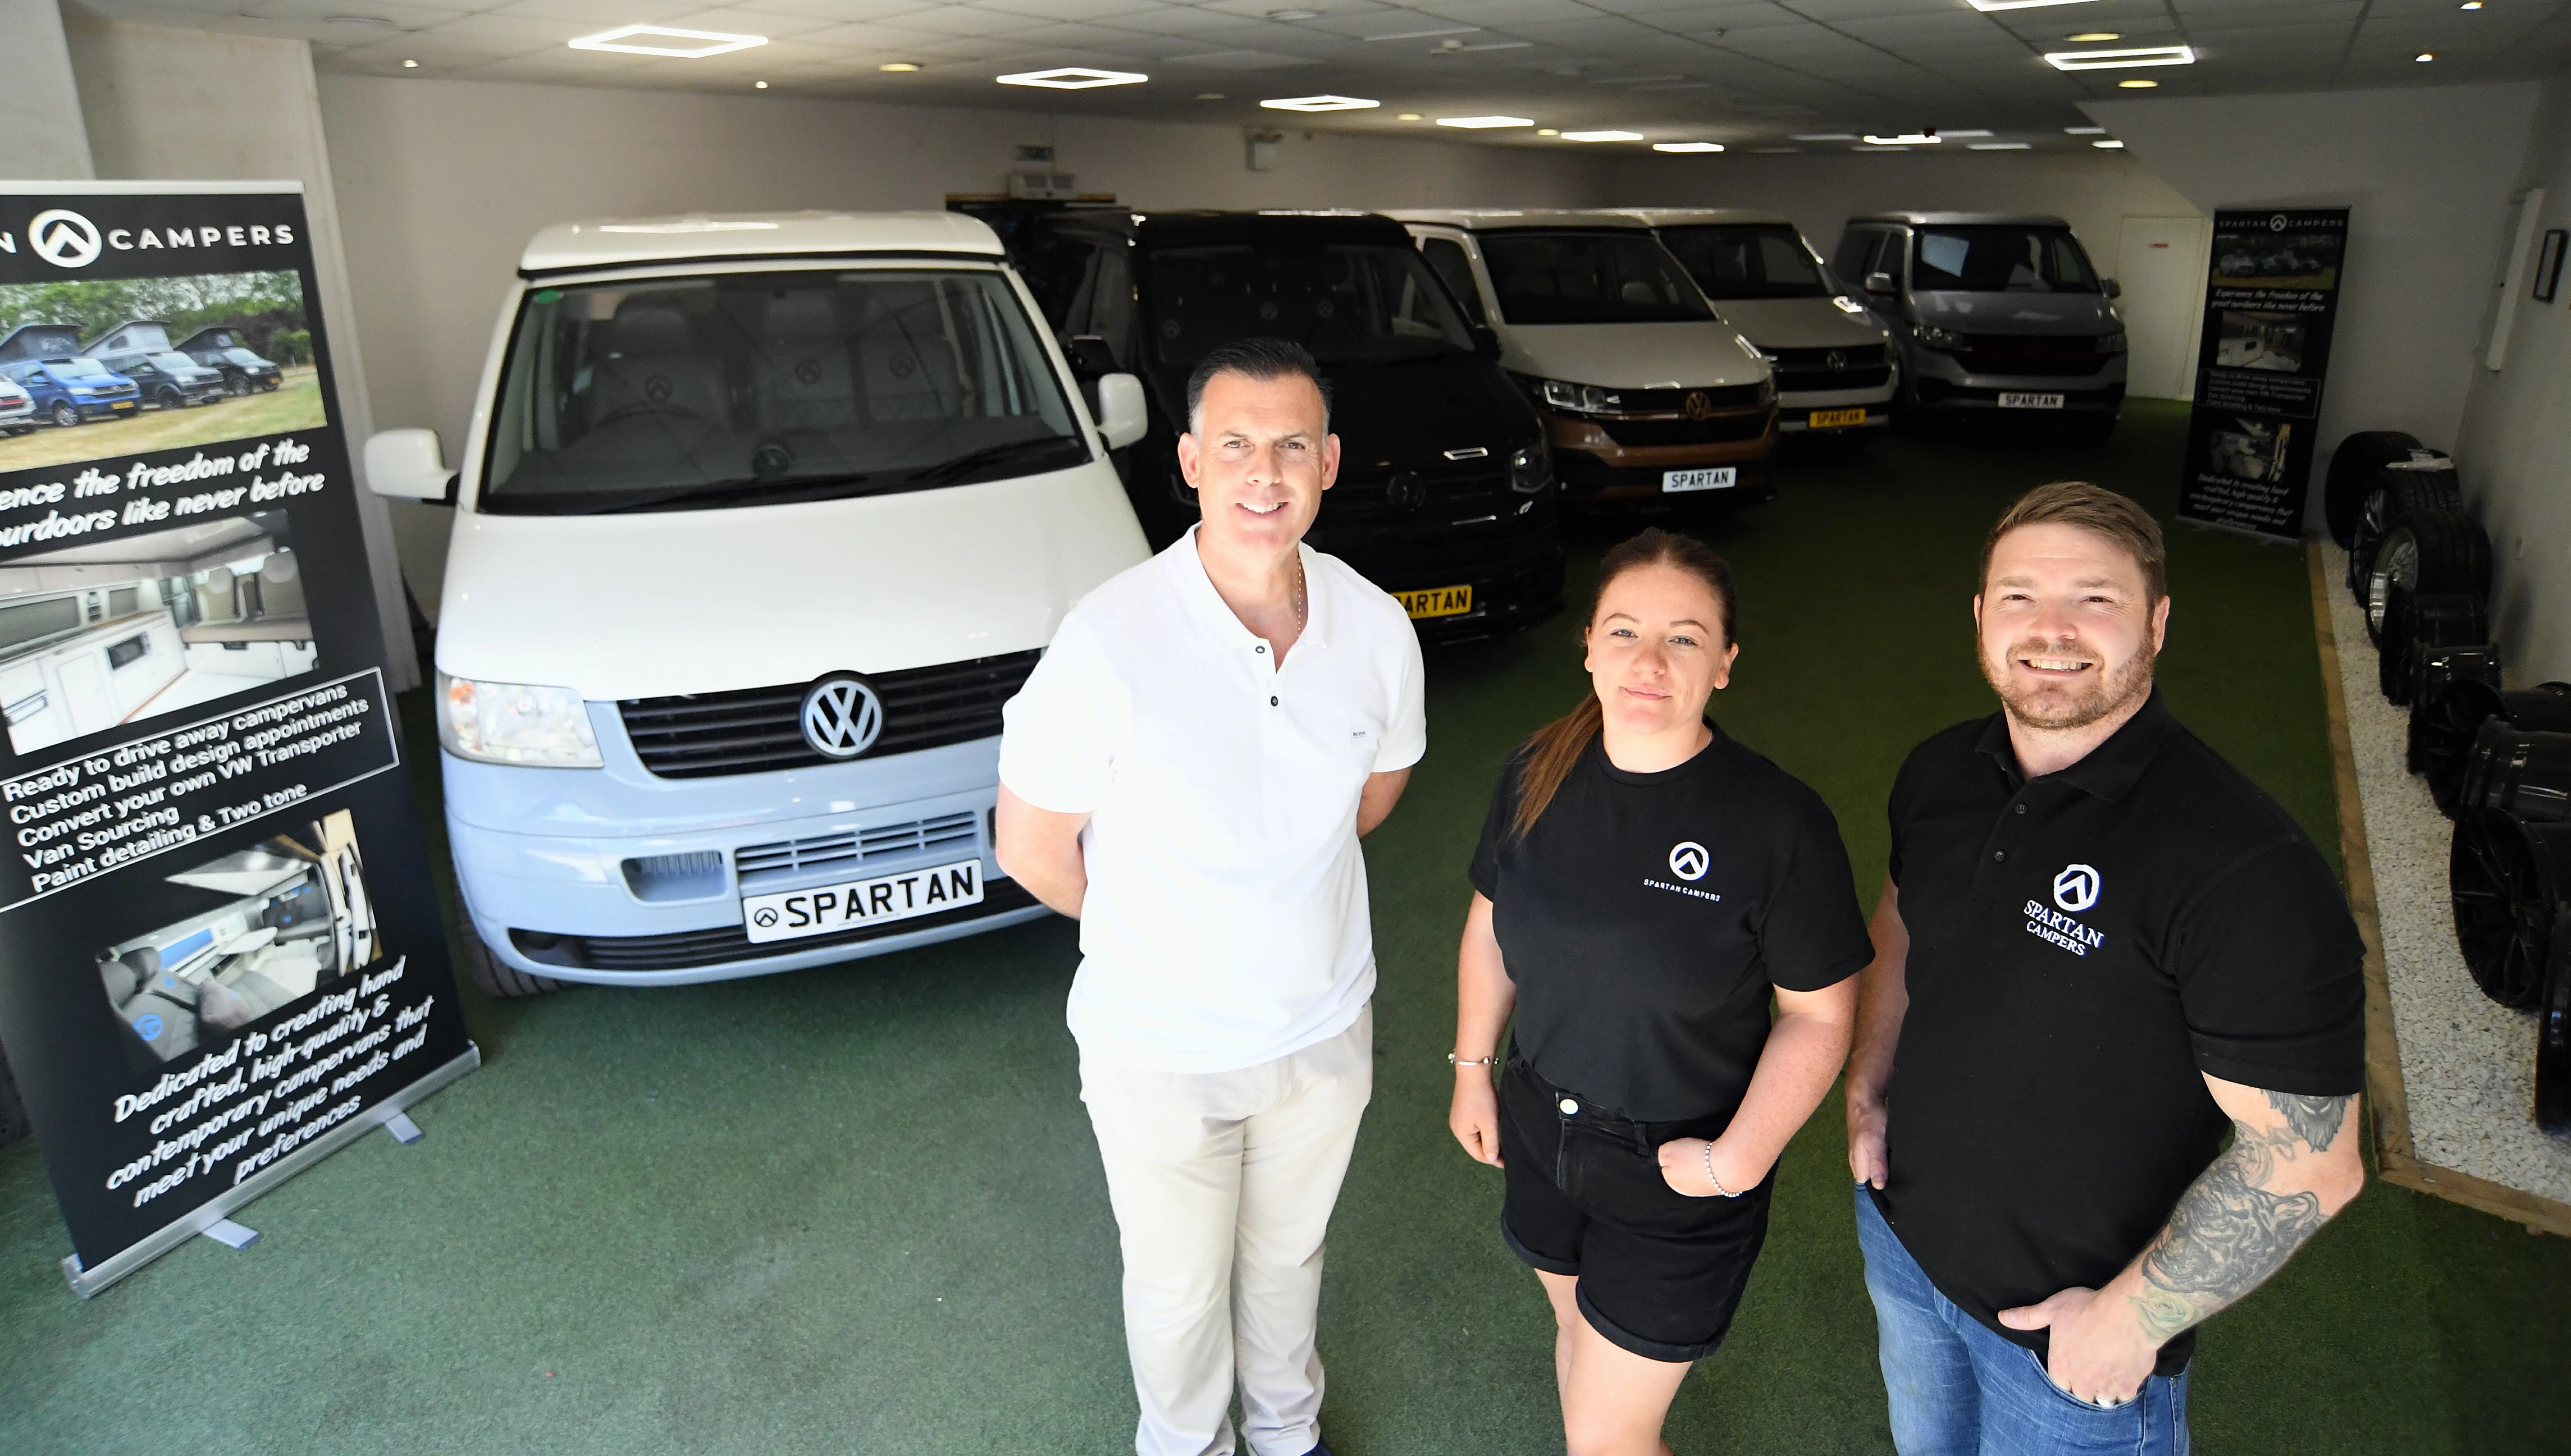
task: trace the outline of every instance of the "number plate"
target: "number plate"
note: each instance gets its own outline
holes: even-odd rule
[[[1998,397],[1998,404],[2000,408],[2060,409],[2064,407],[2065,396],[2058,393],[2025,393],[2003,392]]]
[[[1866,411],[1862,406],[1849,408],[1818,410],[1811,411],[1808,421],[1808,428],[1819,429],[1862,425],[1866,418]]]
[[[1664,473],[1662,490],[1666,493],[1675,493],[1733,488],[1737,483],[1738,467],[1726,467],[1668,471]]]
[[[814,888],[742,897],[744,920],[751,943],[784,941],[908,919],[981,902],[984,898],[978,858],[948,864]]]
[[[1472,586],[1465,585],[1399,592],[1393,594],[1410,618],[1415,620],[1465,614],[1472,610]]]

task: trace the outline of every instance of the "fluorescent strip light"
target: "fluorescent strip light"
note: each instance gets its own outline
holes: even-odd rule
[[[998,84],[1069,90],[1077,90],[1148,82],[1147,74],[1103,70],[1079,67],[1065,67],[1050,70],[1003,75],[995,78]]]
[[[1726,150],[1723,144],[1707,142],[1654,143],[1653,150],[1660,153],[1681,154],[1704,154],[1721,153]]]
[[[2058,70],[2072,72],[2092,70],[2184,65],[2195,63],[2197,57],[2191,46],[2179,45],[2103,51],[2045,53],[2043,59]]]
[[[574,49],[693,59],[728,53],[768,44],[768,37],[637,24],[570,40],[566,45]],[[694,44],[662,45],[633,43],[635,37],[653,37]]]
[[[1938,134],[1948,139],[1963,138],[1990,138],[1994,134],[1988,129],[1945,129]]]
[[[1363,37],[1365,43],[1395,41],[1474,33],[1480,32],[1481,27],[1468,25],[1415,29]]]
[[[1855,134],[1835,133],[1826,133],[1822,134],[1793,134],[1792,140],[1802,142],[1840,142],[1857,140]]]
[[[2095,148],[2107,150],[2123,150],[2127,145],[2121,140],[2103,139],[2094,141],[2090,144]]]
[[[1531,119],[1492,115],[1435,119],[1437,125],[1470,130],[1531,127],[1535,124]]]
[[[1562,140],[1581,143],[1633,142],[1644,140],[1643,134],[1619,130],[1586,130],[1561,133]]]
[[[2064,135],[2077,136],[2100,136],[2105,135],[2106,129],[2102,127],[2090,126],[2064,128]]]
[[[1889,147],[1899,147],[1937,145],[1941,140],[1937,135],[1921,133],[1908,133],[1895,135],[1865,135],[1862,140],[1870,146]]]
[[[1979,151],[2018,151],[2031,150],[2031,145],[2026,143],[1976,143],[1968,144],[1968,150]]]
[[[1972,7],[1983,12],[1994,12],[2065,4],[2090,3],[2090,0],[1966,0]]]
[[[1259,104],[1265,109],[1308,113],[1339,112],[1379,108],[1380,101],[1324,94],[1305,97],[1264,100]]]

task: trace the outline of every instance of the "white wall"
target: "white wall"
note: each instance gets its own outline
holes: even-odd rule
[[[324,147],[309,51],[302,41],[131,25],[70,8],[63,12],[89,145],[100,178],[115,180],[297,180],[303,184],[320,309],[328,336],[339,410],[353,456],[373,426],[328,156]],[[361,464],[355,498],[384,630],[389,679],[397,692],[419,682],[395,556],[393,528],[382,499],[363,489]]]
[[[2451,448],[2459,436],[2484,304],[2540,89],[2526,84],[2243,97],[2177,98],[2084,103],[2082,109],[2128,144],[2128,153],[2201,209],[2284,206],[2351,208],[2350,238],[2312,480],[2316,493],[2335,442],[2360,429],[2405,429],[2429,444]],[[2307,522],[2320,521],[2316,495]]]
[[[0,169],[13,178],[35,180],[91,179],[94,173],[61,16],[54,0],[0,0],[0,135],[9,138],[9,154]]]
[[[2571,678],[2571,288],[2542,304],[2521,287],[2503,368],[2495,373],[2476,367],[2455,448],[2467,499],[2492,536],[2495,560],[2494,620],[2512,687]],[[2516,191],[2540,187],[2547,192],[2537,230],[2571,229],[2571,78],[2558,78],[2544,86]]]
[[[1240,129],[761,97],[323,75],[319,99],[342,200],[359,325],[375,345],[369,379],[382,425],[435,427],[456,459],[501,296],[527,239],[545,223],[600,216],[790,209],[939,209],[947,192],[1000,192],[1021,143],[1049,143],[1082,187],[1143,207],[1377,207],[1440,205],[1591,205],[1604,181],[1591,159],[1485,147],[1288,133],[1271,173],[1248,172]],[[423,606],[433,611],[449,513],[395,502],[404,563]]]

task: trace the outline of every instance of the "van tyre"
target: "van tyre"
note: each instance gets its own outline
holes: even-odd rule
[[[2397,460],[2407,460],[2421,442],[2404,431],[2359,431],[2344,438],[2333,455],[2325,477],[2324,510],[2327,527],[2334,541],[2345,548],[2353,544],[2357,514],[2367,490],[2375,483],[2383,466]]]
[[[51,407],[50,416],[54,424],[60,428],[72,428],[80,425],[83,418],[78,408],[66,401],[59,401]]]
[[[2536,1005],[2546,970],[2558,949],[2554,933],[2565,917],[2566,896],[2571,896],[2571,824],[2527,824],[2496,808],[2460,811],[2450,846],[2450,896],[2458,945],[2475,984],[2496,1004],[2521,1011]]]
[[[236,397],[249,395],[253,387],[251,382],[245,375],[235,374],[227,378],[226,385],[228,392]]]
[[[2395,584],[2385,605],[2383,641],[2378,652],[2378,687],[2388,702],[2399,707],[2411,707],[2416,686],[2428,663],[2446,650],[2489,649],[2490,632],[2482,598],[2462,592],[2412,594]]]
[[[2385,536],[2369,568],[2364,604],[2369,635],[2379,649],[2384,645],[2385,613],[2393,588],[2402,586],[2414,599],[2431,593],[2463,593],[2486,600],[2491,582],[2491,555],[2488,537],[2476,520],[2458,510],[2415,512],[2400,519]]]
[[[494,999],[520,999],[562,990],[564,983],[550,978],[522,973],[498,959],[480,937],[471,916],[459,907],[458,936],[467,973],[475,986]]]
[[[2464,510],[2452,470],[2430,472],[2388,469],[2381,471],[2360,502],[2353,540],[2349,545],[2347,584],[2356,601],[2363,605],[2366,581],[2375,555],[2387,533],[2405,516],[2435,510]]]

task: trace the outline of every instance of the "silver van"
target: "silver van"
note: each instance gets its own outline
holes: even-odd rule
[[[2115,280],[2101,278],[2064,219],[2036,215],[1900,212],[1850,218],[1831,259],[1834,272],[1856,285],[1869,311],[1891,331],[1902,355],[1901,408],[1934,415],[2055,421],[2094,441],[2113,431],[2127,385],[2126,337]]]

